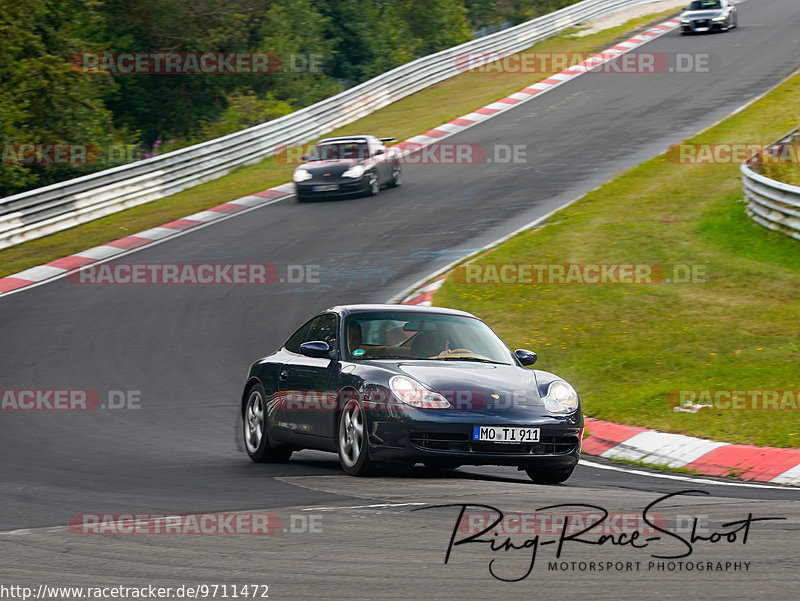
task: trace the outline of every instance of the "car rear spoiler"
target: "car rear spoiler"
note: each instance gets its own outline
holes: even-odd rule
[[[383,143],[393,143],[397,141],[396,138],[392,137],[389,137],[385,138],[379,138],[379,141]]]

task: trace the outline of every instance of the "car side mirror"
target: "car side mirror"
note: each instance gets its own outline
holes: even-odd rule
[[[538,358],[536,353],[532,351],[524,349],[517,349],[514,353],[515,356],[520,362],[523,366],[529,366],[535,364]]]
[[[386,151],[382,148],[380,148],[376,150],[374,154],[377,156],[378,155],[383,155],[385,152]]]
[[[301,344],[299,348],[300,352],[302,355],[314,358],[331,358],[331,349],[327,342],[323,341],[309,341]]]
[[[305,154],[304,153],[301,157],[301,160],[305,162],[309,160],[310,156],[311,155]]]

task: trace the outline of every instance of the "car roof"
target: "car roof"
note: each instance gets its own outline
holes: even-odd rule
[[[344,142],[348,141],[359,142],[378,142],[378,140],[375,136],[369,135],[353,135],[349,136],[345,136],[328,138],[320,140],[318,144],[328,143],[335,142]]]
[[[334,312],[344,316],[352,314],[369,312],[418,313],[425,313],[443,315],[452,315],[476,318],[475,316],[467,312],[455,309],[440,307],[433,307],[413,305],[377,304],[352,304],[348,305],[341,305],[330,307],[326,312]]]

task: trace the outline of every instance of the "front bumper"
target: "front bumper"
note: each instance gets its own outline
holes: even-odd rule
[[[723,30],[726,26],[724,21],[713,21],[710,19],[699,19],[695,20],[691,20],[690,23],[682,23],[681,25],[683,33],[700,33]]]
[[[301,198],[341,198],[366,193],[369,189],[369,182],[368,178],[363,177],[356,180],[344,178],[336,181],[328,182],[309,182],[295,183],[296,194]],[[319,186],[336,186],[336,190],[315,190]]]
[[[370,425],[369,448],[370,458],[375,461],[397,463],[456,463],[464,465],[494,465],[515,466],[524,468],[569,469],[577,464],[580,454],[580,440],[583,421],[580,415],[569,418],[554,418],[547,423],[529,422],[476,416],[473,422],[449,423],[445,420],[401,422],[374,420]],[[510,425],[540,427],[540,443],[506,443],[478,442],[472,440],[473,428],[477,425]]]

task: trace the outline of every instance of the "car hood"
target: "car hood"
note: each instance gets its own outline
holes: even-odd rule
[[[467,405],[471,408],[543,407],[537,384],[535,371],[511,365],[452,361],[407,361],[395,363],[397,373],[406,374],[441,394],[457,405]]]
[[[300,168],[306,169],[310,171],[325,169],[346,169],[354,165],[363,163],[363,161],[359,159],[335,159],[337,160],[313,161],[302,164]]]
[[[710,19],[719,16],[723,15],[723,10],[719,9],[714,9],[712,10],[704,10],[686,11],[682,13],[681,18],[688,19]]]

